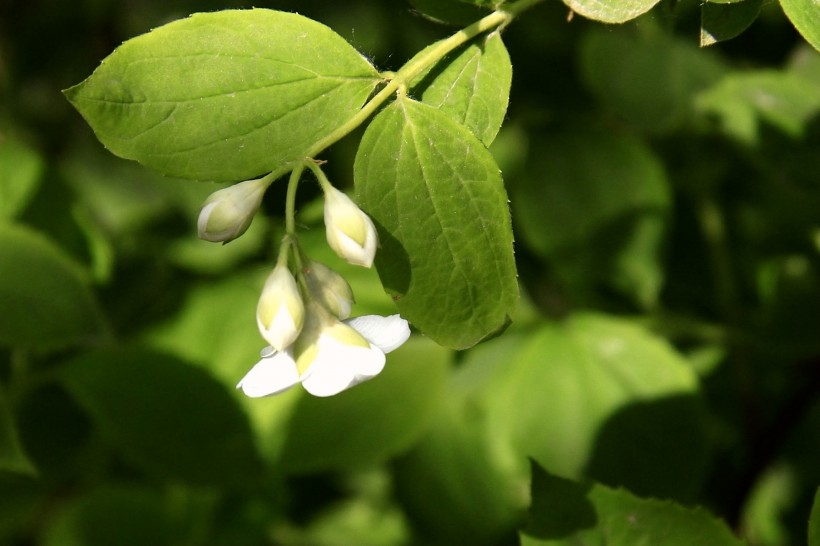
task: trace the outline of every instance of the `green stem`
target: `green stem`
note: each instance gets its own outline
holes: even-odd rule
[[[344,124],[325,137],[317,141],[307,152],[307,157],[315,157],[325,149],[343,138],[364,122],[368,118],[391,96],[401,87],[407,84],[414,78],[428,68],[434,65],[455,49],[481,34],[508,24],[520,13],[543,1],[544,0],[519,0],[492,13],[431,46],[405,64],[383,88],[375,95],[352,117]]]

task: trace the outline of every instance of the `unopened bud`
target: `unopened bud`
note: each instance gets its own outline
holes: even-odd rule
[[[370,218],[344,193],[327,184],[325,188],[324,218],[328,243],[339,256],[351,264],[363,266],[368,268],[372,265],[378,243],[378,238],[376,230]]]
[[[261,203],[262,198],[269,183],[264,177],[239,183],[215,192],[208,197],[202,207],[197,223],[199,237],[203,240],[226,243],[242,235],[248,228]]]
[[[262,337],[277,351],[282,351],[294,342],[302,330],[305,312],[304,307],[295,279],[286,266],[282,264],[276,266],[266,281],[257,308],[257,323]]]
[[[352,289],[345,279],[339,274],[320,262],[311,261],[305,271],[305,278],[312,296],[339,319],[345,319],[349,317],[354,300]]]

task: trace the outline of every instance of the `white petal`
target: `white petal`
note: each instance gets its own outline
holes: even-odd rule
[[[370,343],[380,348],[384,353],[388,353],[396,349],[406,342],[410,335],[410,331],[408,322],[397,314],[386,317],[375,315],[369,315],[356,317],[345,321],[344,322],[356,330]]]
[[[376,375],[383,369],[385,360],[384,353],[378,348],[372,346],[368,348],[343,344],[329,338],[320,340],[318,353],[315,359],[310,365],[309,374],[302,382],[304,388],[312,395],[322,397],[332,396]]]
[[[301,381],[293,358],[290,351],[283,351],[268,357],[264,357],[237,383],[237,388],[241,388],[245,395],[254,398],[268,396],[282,392],[292,387]]]

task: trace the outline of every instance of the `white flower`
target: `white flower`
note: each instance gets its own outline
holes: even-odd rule
[[[340,319],[349,318],[354,300],[351,287],[343,277],[322,263],[314,261],[310,261],[307,268],[303,271],[310,292],[323,306]]]
[[[243,234],[249,227],[255,214],[260,206],[263,195],[269,184],[267,177],[245,181],[217,191],[210,195],[206,200],[201,209],[197,224],[199,237],[206,241],[227,243]]]
[[[352,264],[371,268],[378,243],[378,238],[376,230],[370,218],[345,194],[327,183],[323,188],[325,193],[324,213],[327,241],[336,254]]]
[[[410,337],[409,323],[398,315],[387,316],[369,315],[354,318],[343,322],[335,321],[322,321],[317,333],[308,335],[304,344],[301,338],[296,344],[298,348],[290,347],[284,351],[275,352],[268,347],[261,354],[262,358],[242,379],[237,385],[247,396],[254,397],[268,396],[282,392],[301,382],[309,393],[321,397],[332,396],[373,377],[382,371],[385,361],[385,354],[398,348]]]
[[[262,336],[276,351],[282,351],[296,340],[302,330],[305,312],[303,303],[295,280],[286,265],[281,264],[276,266],[266,281],[257,308],[257,325]]]

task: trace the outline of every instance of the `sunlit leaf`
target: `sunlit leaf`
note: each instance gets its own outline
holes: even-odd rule
[[[607,23],[622,23],[631,20],[648,11],[657,4],[660,0],[562,0],[572,11],[590,19]]]
[[[550,474],[533,462],[532,467],[532,501],[528,524],[521,536],[521,546],[569,546],[581,544],[605,544],[609,546],[659,545],[668,546],[689,546],[695,544],[715,546],[742,546],[743,542],[734,536],[728,526],[701,508],[687,508],[669,501],[640,498],[623,489],[614,489],[595,483],[578,483]]]
[[[46,350],[99,340],[103,337],[103,325],[100,311],[91,290],[87,273],[65,253],[47,238],[27,228],[10,224],[0,225],[0,346]]]
[[[328,27],[296,14],[260,9],[202,13],[165,25],[125,43],[110,55],[86,81],[65,91],[67,96],[92,127],[102,143],[118,156],[136,160],[167,175],[200,180],[239,181],[278,169],[305,156],[312,145],[348,120],[361,106],[379,80],[374,68],[352,47]]]
[[[816,50],[820,51],[820,7],[816,0],[780,0],[780,4],[787,16],[802,35]]]
[[[512,75],[512,67],[509,56],[498,32],[473,42],[457,52],[452,58],[448,57],[411,83],[412,93],[419,95],[420,100],[451,115],[454,119],[468,128],[487,146],[494,140],[506,115]]]
[[[697,382],[693,372],[684,359],[662,340],[625,321],[598,315],[573,315],[561,323],[546,323],[534,331],[511,352],[496,358],[503,363],[486,394],[492,431],[510,438],[514,450],[522,457],[529,456],[561,475],[575,477],[589,476],[611,485],[623,485],[638,493],[687,499],[698,490],[707,453],[702,408],[697,395]]]
[[[424,333],[439,343],[454,348],[467,348],[502,327],[518,297],[510,220],[506,194],[497,165],[485,147],[465,128],[437,109],[404,97],[381,112],[368,127],[356,157],[355,178],[357,193],[364,208],[378,225],[381,247],[375,259],[384,288],[392,294],[402,315]]]

